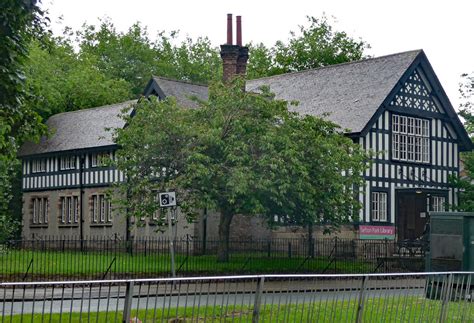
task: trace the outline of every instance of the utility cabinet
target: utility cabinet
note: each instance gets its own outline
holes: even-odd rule
[[[426,253],[426,270],[434,272],[449,271],[474,271],[474,213],[470,212],[430,212],[429,245],[430,245],[429,252]]]

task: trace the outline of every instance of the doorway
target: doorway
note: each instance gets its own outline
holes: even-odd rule
[[[427,198],[429,197],[427,193],[420,190],[399,190],[396,194],[397,217],[396,221],[397,227],[397,233],[398,241],[409,240],[414,240],[422,236],[427,222],[428,221]]]

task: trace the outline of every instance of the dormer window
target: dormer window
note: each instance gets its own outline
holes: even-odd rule
[[[75,169],[76,167],[76,157],[74,156],[62,156],[60,159],[60,169],[63,170]]]
[[[396,115],[392,115],[392,159],[402,161],[422,163],[430,163],[430,141],[429,128],[430,122],[426,119]]]

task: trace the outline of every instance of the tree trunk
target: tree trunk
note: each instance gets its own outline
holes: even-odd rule
[[[229,247],[230,225],[234,214],[229,214],[221,211],[220,216],[219,226],[218,228],[219,240],[217,254],[217,262],[229,262]]]

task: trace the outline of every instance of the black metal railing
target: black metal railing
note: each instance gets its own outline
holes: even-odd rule
[[[218,240],[195,240],[188,236],[174,240],[175,264],[177,275],[183,276],[276,273],[358,273],[391,272],[418,272],[424,270],[424,258],[425,244],[421,242],[401,243],[389,240],[370,240],[329,238],[308,240],[303,238],[298,239],[246,240],[230,240],[229,262],[217,262]],[[26,281],[76,279],[110,279],[171,276],[171,260],[168,240],[163,238],[140,238],[128,241],[90,237],[84,240],[49,237],[38,240],[25,240],[9,241],[0,250],[0,280],[5,281]]]

